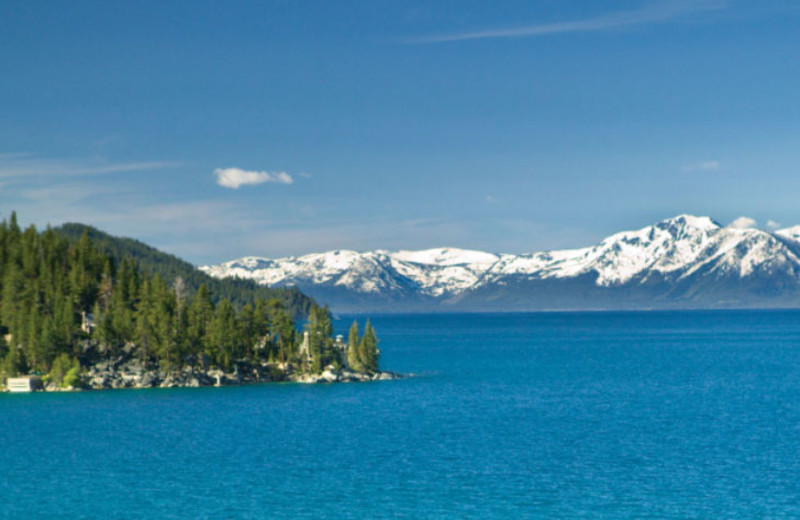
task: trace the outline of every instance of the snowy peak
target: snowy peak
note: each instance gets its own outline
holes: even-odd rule
[[[635,231],[621,232],[608,237],[593,247],[572,250],[552,251],[527,255],[506,255],[489,271],[494,280],[512,274],[522,274],[543,279],[554,278],[568,278],[593,273],[597,273],[597,285],[610,286],[624,284],[645,271],[653,269],[662,272],[671,272],[697,259],[712,238],[723,228],[710,218],[681,215]]]
[[[620,288],[635,292],[637,287],[663,287],[665,299],[672,297],[667,288],[724,280],[736,287],[748,287],[757,279],[779,287],[753,288],[766,294],[797,286],[800,295],[800,225],[771,233],[762,230],[725,227],[707,217],[680,215],[637,230],[615,233],[592,247],[518,255],[498,255],[486,252],[453,248],[360,252],[344,250],[275,259],[247,257],[217,265],[199,268],[213,276],[250,278],[269,286],[296,285],[314,296],[324,290],[325,298],[338,298],[341,294],[392,299],[456,302],[487,292],[500,301],[513,291],[581,279],[602,291]],[[531,296],[518,296],[519,302]]]
[[[779,230],[775,232],[775,234],[795,241],[800,241],[800,225],[791,227]]]
[[[724,227],[712,219],[705,216],[695,216],[686,214],[682,214],[675,217],[658,222],[651,227],[668,230],[676,237],[682,233],[691,232],[692,230],[701,231],[712,231]]]
[[[499,256],[494,254],[477,251],[454,248],[440,248],[418,251],[412,251],[402,250],[395,253],[389,253],[393,258],[401,261],[415,263],[424,265],[443,266],[465,265],[478,264],[492,264],[498,260]]]

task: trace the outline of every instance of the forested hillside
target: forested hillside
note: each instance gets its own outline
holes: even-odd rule
[[[113,236],[90,226],[74,223],[68,223],[53,229],[56,234],[66,237],[72,244],[76,244],[86,232],[96,248],[112,258],[116,264],[121,264],[124,258],[135,260],[141,272],[150,275],[159,274],[167,285],[173,285],[180,278],[187,295],[191,296],[204,284],[209,291],[213,302],[217,303],[222,300],[229,300],[236,308],[240,308],[245,304],[255,305],[255,301],[276,299],[281,301],[294,318],[298,318],[307,316],[313,304],[313,300],[294,287],[274,289],[258,285],[255,281],[234,278],[222,280],[213,278],[199,270],[189,263],[173,255],[166,253],[134,239]]]
[[[329,365],[340,366],[348,364],[365,372],[377,372],[377,339],[369,325],[362,339],[356,331],[348,353],[334,342],[329,311],[308,301],[308,341],[304,343],[281,291],[254,291],[236,306],[226,296],[215,295],[212,291],[228,284],[202,284],[203,277],[190,278],[200,286],[191,292],[182,278],[183,263],[135,241],[93,240],[87,227],[76,242],[51,229],[40,233],[33,225],[21,231],[15,214],[0,224],[0,378],[33,371],[48,374],[59,383],[67,379],[78,382],[81,371],[100,359],[136,359],[167,372],[187,367],[216,367],[229,373],[245,362],[250,367],[271,367],[286,372],[317,373]],[[117,246],[114,256],[106,251]]]

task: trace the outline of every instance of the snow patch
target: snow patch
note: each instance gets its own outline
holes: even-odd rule
[[[761,269],[789,269],[789,273],[800,272],[800,259],[776,236],[800,242],[800,226],[779,230],[772,234],[761,230],[724,227],[708,217],[680,215],[638,230],[622,232],[609,236],[593,247],[518,255],[497,255],[480,251],[449,248],[391,252],[382,250],[362,253],[346,250],[275,259],[246,257],[216,266],[206,266],[199,268],[212,276],[249,278],[265,285],[324,285],[338,287],[365,294],[379,294],[407,290],[438,298],[454,296],[487,284],[505,285],[508,277],[524,275],[528,279],[567,279],[589,274],[596,276],[596,284],[607,287],[642,282],[654,274],[685,278],[701,270],[737,274],[741,277],[749,276]]]

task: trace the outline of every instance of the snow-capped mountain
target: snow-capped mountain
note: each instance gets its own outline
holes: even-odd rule
[[[250,278],[269,286],[294,285],[338,311],[489,310],[765,307],[800,307],[800,226],[772,232],[724,227],[707,217],[681,215],[644,228],[612,235],[593,247],[519,255],[502,255],[451,248],[393,252],[381,250],[361,253],[346,250],[277,259],[248,257],[200,269],[213,276]]]

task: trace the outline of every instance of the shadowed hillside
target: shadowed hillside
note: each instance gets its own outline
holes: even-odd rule
[[[101,251],[113,258],[117,264],[124,258],[132,258],[137,262],[142,272],[151,275],[158,273],[171,287],[179,277],[184,281],[188,295],[193,295],[200,286],[205,284],[212,294],[212,298],[215,303],[224,299],[239,307],[247,303],[254,304],[258,300],[279,299],[294,317],[306,317],[314,301],[295,287],[283,288],[271,288],[259,286],[255,281],[231,278],[222,280],[213,278],[202,272],[186,261],[131,238],[116,237],[90,226],[77,223],[67,223],[52,230],[63,236],[73,243],[77,243],[86,229],[94,245]]]

